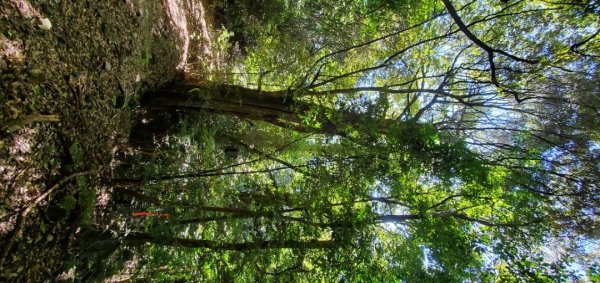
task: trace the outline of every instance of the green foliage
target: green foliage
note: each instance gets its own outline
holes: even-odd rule
[[[72,195],[68,195],[64,197],[63,197],[58,206],[65,210],[69,211],[74,209],[75,208],[77,203],[77,199],[73,196]]]
[[[566,278],[566,256],[550,264],[542,260],[548,239],[582,231],[576,220],[597,221],[597,120],[594,95],[599,87],[591,82],[598,77],[595,40],[587,43],[584,56],[570,50],[578,32],[589,37],[597,26],[589,12],[574,5],[563,8],[537,1],[509,3],[452,1],[469,31],[459,30],[440,2],[415,1],[273,1],[223,1],[215,3],[229,34],[247,53],[229,66],[234,72],[221,78],[228,83],[250,87],[277,101],[264,110],[260,101],[239,100],[239,109],[257,109],[255,115],[222,116],[179,109],[184,119],[154,152],[132,158],[131,167],[118,173],[125,181],[139,185],[133,204],[141,211],[171,213],[171,218],[149,217],[128,222],[126,230],[147,233],[152,244],[145,252],[142,275],[166,281],[192,278],[205,281],[314,281],[385,282],[546,281]],[[186,97],[215,96],[214,89],[198,86]],[[229,108],[209,110],[219,113],[238,113]],[[329,245],[315,248],[315,242]],[[224,93],[225,97],[244,93]]]
[[[74,161],[74,162],[78,163],[82,161],[83,156],[82,153],[77,144],[73,143],[69,149],[69,151]]]
[[[597,264],[593,264],[588,271],[588,275],[591,282],[596,282],[600,281],[600,266]]]
[[[90,226],[93,222],[93,212],[95,204],[96,197],[96,193],[92,190],[88,189],[83,189],[78,192],[77,205],[78,209],[77,220],[78,225],[83,226]]]
[[[451,181],[451,179],[457,177],[465,183],[476,183],[485,186],[487,181],[488,170],[482,163],[476,154],[467,148],[465,143],[461,142],[449,143],[440,141],[437,131],[433,126],[426,124],[421,124],[414,122],[395,123],[390,127],[387,142],[389,144],[391,151],[403,155],[402,159],[408,163],[401,165],[407,168],[427,168],[438,177],[446,181]]]
[[[379,0],[366,0],[366,10],[380,10],[385,9],[400,14],[402,19],[406,20],[412,24],[422,21],[426,19],[437,10],[441,8],[437,3],[432,1],[412,0],[395,0],[391,1]],[[382,20],[381,18],[376,20]]]
[[[242,50],[253,48],[256,44],[255,40],[260,33],[265,32],[269,32],[285,21],[293,11],[290,2],[283,0],[236,1],[230,0],[220,0],[212,3],[216,13],[215,17],[218,21],[217,24],[224,26],[226,30],[234,34],[230,39],[237,44]]]

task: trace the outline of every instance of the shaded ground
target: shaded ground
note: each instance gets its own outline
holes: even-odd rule
[[[136,98],[144,92],[179,76],[185,70],[196,75],[204,73],[198,66],[216,67],[210,47],[211,35],[204,20],[205,12],[200,2],[128,0],[120,1],[45,1],[9,0],[0,2],[0,235],[0,249],[7,251],[5,256],[1,255],[0,281],[53,281],[60,277],[73,278],[73,265],[89,264],[79,257],[79,242],[86,227],[102,228],[102,211],[109,203],[110,187],[106,185],[110,179],[117,152],[125,152],[132,119],[136,117]],[[33,208],[24,218],[22,232],[16,217],[28,207]],[[76,172],[85,172],[81,177],[65,179]],[[42,194],[53,188],[47,196]],[[189,54],[201,54],[199,58]],[[7,243],[14,238],[14,244]]]

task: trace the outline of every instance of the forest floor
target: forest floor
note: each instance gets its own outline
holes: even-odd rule
[[[59,1],[9,0],[0,2],[0,272],[0,281],[35,282],[81,279],[86,275],[74,275],[73,265],[91,266],[90,262],[80,262],[77,246],[80,231],[87,227],[102,228],[102,211],[109,204],[110,190],[109,183],[114,165],[116,152],[125,150],[131,124],[136,114],[137,99],[141,94],[177,77],[194,65],[196,74],[202,73],[202,65],[207,69],[214,68],[215,59],[211,52],[213,33],[209,32],[204,5],[197,0],[179,1],[168,0],[160,1],[126,0],[120,1]]]

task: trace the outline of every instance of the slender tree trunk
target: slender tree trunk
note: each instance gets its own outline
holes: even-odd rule
[[[289,169],[286,165],[285,167],[280,167],[263,169],[246,171],[222,171],[208,170],[204,171],[181,174],[150,177],[146,178],[140,177],[126,178],[122,178],[111,180],[111,185],[132,186],[141,185],[145,181],[164,181],[180,179],[184,179],[216,176],[237,175],[261,174],[266,173]],[[296,168],[305,167],[311,166],[309,164],[295,166]]]
[[[270,217],[274,216],[275,212],[265,211],[256,211],[243,209],[239,208],[229,207],[203,206],[194,204],[168,201],[161,200],[156,197],[144,194],[134,190],[122,188],[116,188],[114,192],[120,194],[133,197],[141,201],[158,206],[170,206],[174,207],[187,208],[188,211],[199,212],[214,212],[227,213],[240,216],[244,218],[261,217],[261,216]],[[206,221],[196,219],[205,219],[203,218],[192,218],[194,219],[181,220],[177,223],[184,224],[206,222]]]
[[[233,243],[220,242],[207,240],[189,239],[173,237],[163,237],[157,236],[147,233],[131,233],[124,237],[124,242],[131,245],[140,245],[146,243],[156,244],[165,246],[195,248],[204,248],[218,250],[247,251],[252,250],[277,249],[287,248],[296,249],[330,249],[338,247],[339,243],[332,241],[325,241],[313,240],[307,241],[285,240],[270,240],[249,242]]]

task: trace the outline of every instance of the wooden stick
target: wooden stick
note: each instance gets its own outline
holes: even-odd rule
[[[46,115],[36,114],[26,115],[27,116],[17,118],[13,120],[7,121],[4,126],[8,132],[13,132],[18,130],[30,124],[37,122],[59,122],[60,120],[59,115]]]

